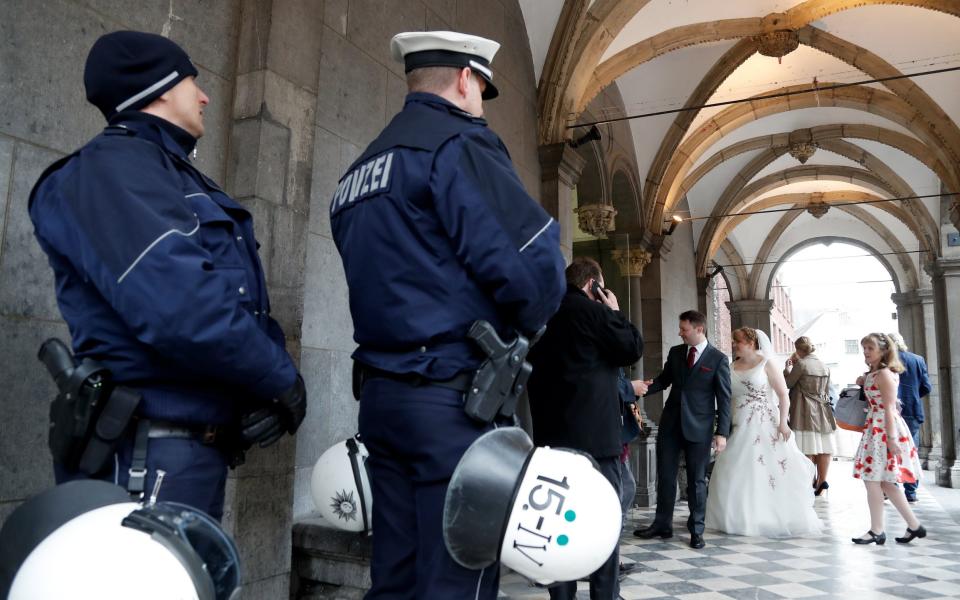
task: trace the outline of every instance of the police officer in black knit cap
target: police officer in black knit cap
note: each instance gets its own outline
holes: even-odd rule
[[[483,119],[483,100],[497,97],[491,62],[500,44],[480,37],[451,32],[412,32],[395,35],[391,44],[394,59],[404,61],[409,91],[404,107],[341,179],[330,206],[332,230],[347,277],[357,349],[353,356],[361,382],[359,428],[367,449],[373,500],[372,587],[366,598],[496,598],[498,569],[471,570],[455,563],[443,542],[442,523],[445,494],[457,463],[471,443],[494,426],[471,419],[464,410],[464,392],[485,355],[467,334],[475,320],[487,320],[505,341],[537,333],[556,309],[564,292],[563,259],[559,249],[559,226],[525,191],[504,145]]]
[[[270,445],[286,433],[293,434],[305,416],[306,396],[303,382],[285,348],[284,334],[271,317],[264,274],[258,256],[251,214],[190,163],[189,155],[204,132],[203,113],[209,99],[194,81],[199,73],[182,47],[159,35],[119,30],[100,37],[90,51],[83,76],[88,100],[102,112],[109,125],[84,147],[47,168],[31,193],[29,210],[37,238],[54,272],[58,303],[71,334],[76,359],[95,359],[108,369],[113,383],[142,397],[113,454],[97,471],[78,469],[72,457],[54,457],[57,483],[84,476],[111,480],[136,493],[152,489],[159,472],[165,474],[158,499],[184,503],[221,518],[228,461],[253,444]]]

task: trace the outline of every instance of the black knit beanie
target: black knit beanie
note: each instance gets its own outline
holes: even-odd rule
[[[182,48],[172,41],[160,35],[133,31],[116,31],[102,36],[93,44],[87,59],[84,72],[84,78],[87,100],[96,106],[108,120],[116,113],[125,110],[137,110],[144,107],[185,78],[198,75],[198,71]]]

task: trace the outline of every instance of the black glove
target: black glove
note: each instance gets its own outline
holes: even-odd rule
[[[287,432],[293,435],[305,418],[307,406],[307,396],[304,381],[298,373],[295,383],[287,390],[277,398],[273,399],[271,407],[279,417],[282,425]]]
[[[273,444],[281,438],[285,431],[279,415],[271,408],[264,408],[245,414],[240,420],[240,437],[242,448],[246,450],[256,444],[263,448]]]

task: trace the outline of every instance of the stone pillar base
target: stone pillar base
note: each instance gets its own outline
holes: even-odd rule
[[[938,447],[931,447],[927,452],[925,457],[921,451],[921,465],[924,470],[936,470],[938,464],[943,459],[942,450]]]
[[[340,531],[326,527],[323,520],[318,518],[307,518],[294,523],[292,532],[293,550],[291,576],[291,597],[313,600],[360,600],[371,585],[369,569],[371,550],[371,537],[364,534]]]
[[[937,485],[943,487],[956,488],[960,488],[960,466],[951,461],[941,460],[937,466],[936,475]]]
[[[646,427],[636,443],[638,452],[637,487],[635,497],[635,503],[641,507],[650,507],[655,505],[657,492],[656,443],[658,432],[658,427],[654,425],[648,428]]]

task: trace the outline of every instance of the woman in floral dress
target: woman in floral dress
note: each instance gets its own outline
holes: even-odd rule
[[[919,458],[909,430],[897,408],[899,375],[903,368],[892,340],[882,333],[871,333],[861,340],[865,361],[870,369],[863,379],[864,390],[868,403],[868,408],[864,431],[854,461],[853,477],[863,480],[866,488],[871,521],[870,530],[862,536],[851,541],[858,544],[884,544],[886,540],[884,529],[884,494],[888,497],[908,525],[904,537],[895,538],[898,543],[908,543],[917,537],[924,538],[927,533],[912,511],[899,484],[907,482],[918,482],[921,475]]]

